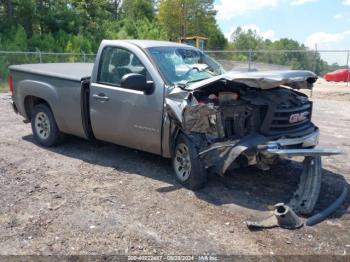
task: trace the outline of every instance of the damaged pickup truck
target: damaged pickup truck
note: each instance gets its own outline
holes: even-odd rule
[[[312,103],[305,94],[297,91],[299,89],[311,89],[318,76],[308,71],[246,72],[225,72],[222,66],[199,50],[190,46],[169,42],[130,40],[111,41],[105,40],[101,44],[94,64],[70,63],[18,65],[10,66],[10,85],[14,110],[24,116],[26,122],[31,122],[34,137],[43,146],[53,146],[60,142],[63,134],[70,134],[89,139],[97,139],[161,155],[172,160],[176,179],[183,185],[191,189],[198,189],[204,186],[207,180],[207,172],[214,172],[223,176],[227,170],[252,165],[265,171],[282,156],[305,156],[302,181],[290,205],[303,213],[309,213],[317,199],[320,185],[321,165],[320,156],[340,153],[332,149],[316,149],[320,130],[311,122],[312,110]]]

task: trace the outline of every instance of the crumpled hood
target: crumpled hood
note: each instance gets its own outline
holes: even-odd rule
[[[226,80],[244,84],[251,87],[265,89],[269,89],[277,87],[282,85],[290,87],[296,89],[311,89],[314,83],[317,79],[317,75],[310,71],[298,70],[289,70],[285,71],[272,71],[250,72],[229,71],[221,75],[217,76],[201,81],[191,84],[186,90],[194,90],[208,85],[221,80]]]

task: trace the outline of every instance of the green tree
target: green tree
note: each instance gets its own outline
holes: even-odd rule
[[[127,19],[142,20],[145,18],[149,21],[153,21],[155,17],[155,5],[153,1],[151,0],[124,0],[121,7],[121,16],[123,19]]]
[[[174,41],[178,41],[179,37],[183,36],[182,31],[182,23],[181,25],[183,11],[182,10],[182,0],[160,0],[159,7],[158,19],[162,27],[163,27],[167,34],[169,39]]]
[[[293,69],[298,69],[315,71],[315,73],[323,75],[328,70],[332,71],[326,61],[322,60],[319,53],[314,51],[310,50],[302,44],[297,41],[292,39],[284,38],[274,41],[264,39],[253,30],[242,30],[242,28],[238,27],[231,36],[231,42],[229,46],[230,49],[239,50],[258,50],[262,49],[266,51],[262,52],[252,52],[252,61],[273,64],[290,66]],[[248,58],[248,53],[235,53],[224,59],[238,60],[237,61],[241,60],[246,61]]]
[[[231,36],[231,40],[233,44],[233,47],[238,50],[254,50],[261,49],[263,45],[263,38],[258,35],[256,31],[249,29],[245,32],[241,27],[237,27]]]
[[[173,41],[178,41],[181,37],[190,36],[200,36],[209,38],[208,47],[211,48],[221,48],[226,47],[227,41],[217,25],[215,18],[216,12],[214,9],[213,0],[159,0],[159,10],[157,18],[167,34],[169,39]]]

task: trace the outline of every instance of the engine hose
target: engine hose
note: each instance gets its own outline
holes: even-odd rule
[[[325,209],[319,213],[307,219],[305,223],[308,226],[312,226],[317,224],[321,222],[327,218],[341,206],[345,200],[347,196],[348,192],[348,187],[349,186],[345,185],[341,194],[332,204]]]

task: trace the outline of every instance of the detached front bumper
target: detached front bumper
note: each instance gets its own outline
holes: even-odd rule
[[[325,156],[342,154],[340,150],[333,148],[313,148],[318,145],[319,139],[319,130],[318,130],[306,136],[298,138],[288,139],[281,139],[274,141],[267,142],[266,145],[259,146],[259,148],[263,154],[269,154],[278,155],[283,157],[306,156]],[[297,148],[293,148],[293,146],[297,146]]]
[[[341,151],[337,149],[333,148],[321,148],[301,149],[283,149],[273,148],[269,148],[265,150],[267,153],[274,154],[287,157],[302,156],[325,156],[336,155],[341,154]]]
[[[281,148],[290,146],[294,146],[298,145],[303,148],[308,148],[317,146],[319,142],[319,138],[320,134],[318,129],[312,133],[305,136],[300,137],[296,138],[283,138],[276,140],[267,142],[266,145],[271,148],[276,146]]]
[[[317,128],[312,134],[297,138],[283,138],[271,141],[265,136],[258,134],[251,134],[246,136],[239,140],[219,142],[210,145],[210,146],[199,152],[198,156],[203,160],[206,167],[212,167],[216,173],[223,175],[235,160],[241,155],[245,156],[247,159],[248,165],[253,165],[258,163],[258,155],[260,154],[268,158],[276,156],[276,155],[284,157],[305,156],[303,157],[312,156],[319,156],[336,155],[341,153],[339,150],[326,148],[315,148],[319,140],[319,132]]]
[[[284,138],[273,141],[269,141],[267,137],[257,134],[248,135],[237,141],[226,141],[212,144],[211,146],[201,151],[199,155],[207,167],[211,167],[217,173],[223,175],[236,159],[241,156],[246,158],[248,165],[257,165],[262,167],[268,163],[270,158],[272,161],[276,156],[289,157],[299,156],[304,157],[303,165],[303,169],[300,180],[299,186],[289,204],[296,212],[303,214],[310,214],[315,206],[320,190],[322,169],[321,156],[337,155],[341,153],[340,150],[329,148],[315,148],[319,140],[319,130],[316,131],[304,137],[289,139]]]
[[[319,194],[321,185],[322,167],[321,156],[328,156],[341,154],[340,150],[333,148],[314,148],[318,144],[319,132],[318,130],[308,136],[295,139],[282,139],[275,141],[269,142],[265,145],[259,148],[261,154],[269,157],[273,156],[288,157],[288,158],[295,157],[304,157],[303,166],[303,170],[300,179],[300,183],[292,198],[288,204],[291,208],[298,213],[306,215],[311,213],[317,201]]]

